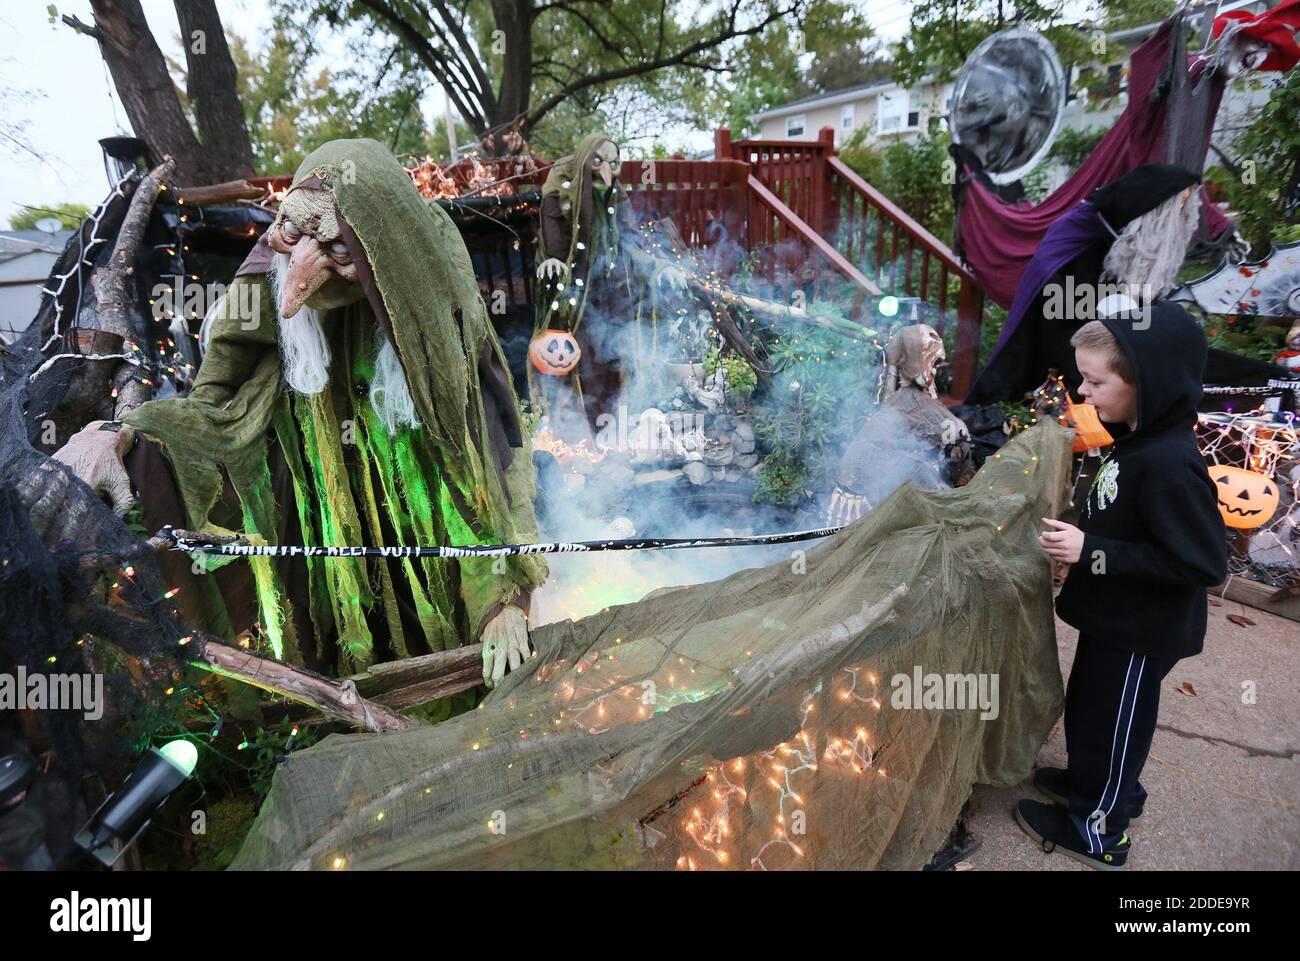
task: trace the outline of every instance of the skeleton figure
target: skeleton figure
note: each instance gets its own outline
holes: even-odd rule
[[[274,222],[244,266],[210,326],[208,350],[190,396],[144,404],[126,418],[126,424],[167,457],[160,475],[173,483],[186,516],[160,519],[179,526],[240,534],[263,543],[396,546],[528,541],[536,538],[531,455],[504,360],[457,228],[440,208],[423,200],[394,156],[373,140],[329,142],[304,160]],[[529,655],[525,610],[532,589],[546,577],[539,559],[428,561],[406,558],[333,557],[311,560],[256,558],[218,573],[243,577],[242,593],[203,577],[190,594],[205,598],[204,627],[228,635],[256,620],[277,658],[351,674],[381,660],[441,650],[483,638],[485,679],[490,684]]]
[[[849,524],[876,505],[904,481],[909,479],[926,489],[947,486],[967,460],[972,442],[965,424],[949,412],[937,398],[934,374],[945,357],[942,339],[931,326],[920,324],[897,329],[885,349],[885,367],[881,385],[882,403],[848,444],[839,465],[827,515],[830,524]]]
[[[1300,321],[1296,321],[1289,330],[1284,347],[1274,358],[1274,363],[1284,368],[1293,374],[1300,373]],[[1299,289],[1296,295],[1300,295]]]

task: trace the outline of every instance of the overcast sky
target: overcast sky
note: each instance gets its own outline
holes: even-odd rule
[[[43,205],[75,200],[94,207],[108,190],[98,139],[132,132],[94,41],[57,22],[49,23],[48,0],[6,0],[0,7],[0,86],[5,102],[0,105],[8,121],[27,123],[22,139],[39,157],[6,141],[0,145],[0,228],[22,204]],[[226,30],[252,40],[270,23],[265,4],[254,0],[218,0]],[[182,60],[173,0],[141,0],[154,35],[164,52]],[[909,5],[901,0],[860,0],[882,40],[895,40],[907,29]],[[86,23],[93,23],[89,0],[64,0],[56,3],[59,14],[73,14]],[[443,108],[441,90],[431,93],[422,106],[430,126],[441,118]],[[711,142],[711,134],[699,132],[700,148]]]

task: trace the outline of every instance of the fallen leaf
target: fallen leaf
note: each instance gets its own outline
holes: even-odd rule
[[[1230,614],[1226,617],[1234,623],[1240,626],[1254,626],[1256,622],[1255,622],[1245,615],[1239,614]]]
[[[1208,602],[1210,606],[1220,607],[1222,606],[1222,602],[1212,597],[1207,597]]]
[[[1194,697],[1198,696],[1194,686],[1189,682],[1185,681],[1177,690],[1185,695]]]

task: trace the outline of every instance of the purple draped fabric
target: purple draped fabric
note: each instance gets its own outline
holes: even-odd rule
[[[1084,199],[1076,204],[1073,210],[1056,220],[1048,229],[1022,276],[1000,337],[990,358],[995,357],[1012,335],[1028,310],[1052,276],[1092,244],[1108,236],[1106,229],[1092,204]]]
[[[1143,163],[1161,162],[1167,105],[1163,97],[1152,102],[1151,93],[1169,59],[1172,31],[1168,20],[1130,56],[1129,94],[1126,109],[1084,163],[1053,193],[1037,205],[1007,205],[974,177],[963,185],[958,230],[963,257],[991,298],[1003,307],[1013,304],[1022,277],[1051,227],[1097,187],[1113,181]],[[1204,208],[1209,237],[1216,238],[1231,224],[1215,204],[1205,202]],[[1212,126],[1217,108],[1217,95],[1208,119]],[[1200,77],[1200,68],[1191,70],[1193,83]],[[1005,341],[1011,327],[1010,317],[1001,342]]]

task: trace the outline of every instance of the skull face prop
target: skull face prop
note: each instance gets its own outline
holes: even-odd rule
[[[300,186],[287,194],[267,235],[268,244],[275,252],[289,255],[289,263],[282,282],[283,296],[280,313],[285,319],[294,316],[304,304],[319,310],[339,308],[360,300],[364,294],[353,255],[343,238],[333,197],[325,190]]]
[[[577,365],[581,357],[581,349],[572,334],[566,331],[548,329],[535,335],[530,343],[528,354],[531,362],[536,370],[543,374],[560,377],[568,375]]]
[[[933,398],[938,398],[934,383],[936,370],[945,359],[943,340],[935,329],[924,323],[901,328],[894,332],[885,350],[886,370],[885,375],[884,392],[887,397],[904,387],[917,387]]]
[[[592,170],[592,183],[594,188],[608,190],[619,176],[621,169],[621,164],[618,145],[611,141],[604,141],[597,149],[591,160]]]

